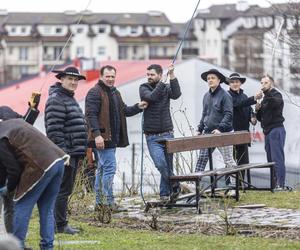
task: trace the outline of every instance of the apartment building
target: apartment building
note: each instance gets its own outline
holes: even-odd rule
[[[8,13],[3,10],[0,14],[0,20],[1,24],[0,37],[1,44],[0,51],[0,81],[5,82],[12,79],[18,79],[23,76],[38,73],[42,68],[49,69],[54,65],[58,65],[63,64],[77,58],[89,58],[99,62],[106,60],[136,60],[159,59],[169,59],[173,57],[176,51],[178,43],[179,31],[172,24],[164,13],[157,11],[150,11],[147,13],[94,13],[90,11],[84,11],[79,13],[72,11],[66,11],[62,13]]]

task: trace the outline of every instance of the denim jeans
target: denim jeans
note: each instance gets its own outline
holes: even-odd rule
[[[283,187],[285,186],[285,173],[286,175],[285,164],[284,146],[285,144],[286,132],[284,127],[276,127],[278,128],[274,128],[266,135],[265,140],[265,149],[267,154],[267,158],[268,162],[275,162],[275,167],[276,185]]]
[[[160,185],[160,196],[169,196],[173,191],[177,191],[179,187],[179,183],[176,183],[172,188],[170,184],[169,178],[174,175],[173,170],[173,154],[169,154],[163,144],[157,142],[157,140],[174,138],[173,133],[163,133],[161,134],[146,135],[146,139],[149,152],[155,166],[160,173],[161,174]]]
[[[64,170],[64,163],[62,159],[53,165],[45,174],[37,184],[23,197],[15,203],[15,207],[13,229],[13,234],[20,240],[23,247],[24,247],[24,243],[28,229],[29,221],[35,204],[37,203],[38,208],[39,212],[40,222],[40,234],[41,238],[40,243],[40,248],[44,250],[53,250],[54,232],[54,227],[55,223],[54,216],[54,207],[56,198],[59,191],[60,186]]]
[[[97,205],[101,204],[112,205],[114,204],[113,187],[113,184],[114,176],[116,172],[116,159],[115,155],[116,151],[116,148],[106,148],[108,149],[99,150],[101,149],[96,149],[95,151],[97,155],[97,167],[95,179],[95,183],[96,203]]]

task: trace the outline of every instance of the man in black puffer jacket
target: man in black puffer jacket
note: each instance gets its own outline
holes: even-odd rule
[[[74,67],[69,67],[62,71],[52,71],[57,74],[56,76],[60,81],[51,86],[49,90],[49,97],[46,104],[45,113],[45,125],[48,138],[68,154],[71,156],[70,161],[70,165],[65,168],[64,175],[59,194],[56,201],[55,210],[55,215],[57,232],[60,233],[74,234],[80,232],[68,225],[67,216],[67,210],[68,198],[72,192],[76,174],[78,164],[85,156],[87,144],[87,130],[84,115],[79,105],[74,97],[74,93],[78,85],[78,81],[86,78]]]
[[[149,103],[148,107],[144,112],[144,125],[143,129],[146,136],[148,149],[155,166],[161,174],[160,189],[160,201],[167,202],[171,199],[176,199],[180,192],[180,188],[179,183],[174,184],[172,187],[169,180],[170,176],[174,175],[173,170],[173,154],[168,154],[165,147],[161,144],[157,140],[173,138],[173,125],[170,112],[170,99],[178,99],[181,95],[180,86],[174,72],[174,67],[172,64],[169,68],[170,84],[162,83],[162,75],[163,71],[161,65],[154,64],[147,67],[147,72],[148,82],[141,85],[140,88],[140,99]]]

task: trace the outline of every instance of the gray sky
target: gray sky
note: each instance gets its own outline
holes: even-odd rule
[[[193,12],[198,0],[124,0],[53,0],[1,0],[0,9],[5,9],[11,12],[17,11],[28,12],[34,12],[38,11],[45,12],[61,12],[67,10],[74,10],[79,11],[84,10],[89,3],[88,9],[94,12],[146,12],[150,10],[159,10],[166,13],[169,18],[172,22],[183,22],[189,20]],[[237,0],[201,0],[199,7],[201,9],[206,8],[213,4],[237,3]],[[274,3],[283,2],[288,2],[288,0],[247,0],[250,5],[257,4],[261,6],[268,6],[270,2]]]

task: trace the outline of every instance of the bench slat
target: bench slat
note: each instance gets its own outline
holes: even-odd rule
[[[239,131],[237,132],[229,133],[213,134],[196,136],[177,138],[173,139],[161,140],[160,142],[166,144],[167,152],[170,153],[180,152],[200,149],[207,148],[211,148],[223,146],[234,145],[244,144],[251,143],[251,134],[247,131]]]

